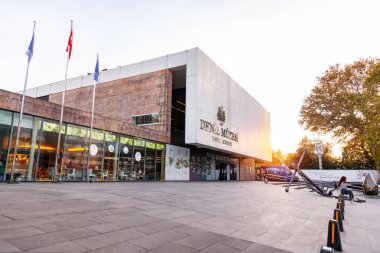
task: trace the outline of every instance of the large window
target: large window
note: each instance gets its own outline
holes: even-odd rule
[[[9,139],[11,130],[12,120],[12,113],[10,112],[0,110],[0,182],[5,180],[5,170],[7,161],[8,151]]]
[[[85,174],[87,154],[88,139],[89,133],[88,129],[83,127],[72,125],[67,125],[67,131],[65,140],[64,151],[64,158],[63,165],[60,172],[64,180],[74,181],[78,181],[85,180]]]
[[[135,139],[134,142],[134,150],[133,169],[132,180],[143,180],[144,178],[145,173],[144,169],[145,153],[145,140],[141,139]]]
[[[33,117],[25,115],[24,114],[21,122],[20,127],[19,141],[17,153],[17,158],[15,162],[14,173],[21,173],[23,180],[27,180],[28,168],[32,169],[29,165],[31,162],[30,166],[33,166],[34,158],[34,152],[32,157],[30,157],[31,145],[31,141],[33,126]],[[14,114],[13,134],[11,143],[10,148],[10,152],[8,161],[7,166],[7,172],[9,173],[11,172],[12,164],[14,158],[14,151],[16,140],[17,131],[19,119],[19,114]]]
[[[156,148],[156,143],[154,142],[146,141],[146,146],[145,165],[145,179],[148,180],[155,180],[155,166]]]
[[[164,160],[165,148],[165,144],[163,144],[157,143],[156,148],[157,148],[156,157],[156,169],[155,173],[156,173],[155,179],[159,181],[160,180],[164,178],[164,171],[165,171],[164,167],[165,165]]]
[[[118,137],[116,134],[107,133],[105,134],[104,151],[104,164],[101,176],[102,181],[103,180],[110,180],[115,181],[117,178],[117,166],[119,150],[119,142]]]
[[[93,130],[92,133],[91,145],[90,149],[89,164],[89,176],[93,177],[95,181],[96,180],[100,180],[104,178],[103,171],[104,141],[104,131],[98,130]]]
[[[39,147],[39,152],[36,159],[37,173],[33,173],[34,179],[41,181],[52,180],[54,175],[54,168],[55,164],[56,150],[59,132],[59,123],[52,121],[41,121],[40,119],[41,128],[38,135],[37,142],[37,151]],[[60,153],[62,155],[62,150],[65,133],[65,126],[63,125],[61,129],[61,142]],[[61,156],[60,154],[57,162],[57,167],[60,168],[61,160]],[[61,174],[59,168],[56,172],[57,175]]]
[[[120,154],[119,163],[118,180],[124,181],[128,180],[132,180],[133,171],[132,168],[132,160],[134,152],[133,151],[133,145],[134,139],[129,137],[124,136],[120,136],[120,147],[119,152]]]
[[[138,115],[132,116],[132,123],[135,125],[142,125],[153,124],[157,124],[158,122],[159,114],[157,113],[151,113],[153,114]]]
[[[23,181],[51,181],[55,175],[65,181],[83,181],[87,179],[98,181],[113,181],[158,180],[163,180],[165,144],[158,143],[139,138],[130,137],[100,130],[92,130],[91,147],[89,147],[89,128],[66,123],[61,126],[61,146],[55,171],[56,151],[59,132],[59,123],[55,121],[24,115],[21,124],[17,158],[15,165],[14,173],[21,173]],[[8,179],[12,165],[19,114],[0,110],[0,182]]]

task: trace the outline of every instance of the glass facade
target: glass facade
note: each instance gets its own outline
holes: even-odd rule
[[[94,129],[92,135],[90,148],[90,128],[69,124],[64,124],[61,129],[61,145],[56,173],[57,177],[64,181],[110,181],[161,180],[163,176],[163,156],[165,152],[165,145],[157,142]],[[53,180],[58,135],[60,122],[24,115],[21,124],[17,157],[14,168],[14,173],[20,174],[23,181],[49,181]],[[11,172],[19,115],[19,114],[0,109],[0,182],[8,180]]]
[[[190,163],[190,181],[226,181],[239,180],[239,159],[225,155],[214,154],[214,153],[204,150],[191,150]]]

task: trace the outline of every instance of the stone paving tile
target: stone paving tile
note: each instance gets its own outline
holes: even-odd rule
[[[64,242],[43,247],[34,249],[27,251],[28,252],[69,252],[67,253],[72,252],[80,253],[88,251],[88,249],[83,247],[81,247],[69,241]]]
[[[159,232],[163,230],[165,230],[182,226],[182,224],[174,222],[168,221],[160,221],[156,222],[140,226],[134,228],[139,231],[147,234],[151,234]]]
[[[28,218],[29,219],[33,219],[37,217],[45,217],[51,215],[64,214],[68,213],[72,213],[72,211],[63,209],[54,209],[52,210],[45,210],[30,212],[26,212],[25,210],[19,211],[21,212],[16,212],[9,214],[6,216],[14,219],[24,219]],[[27,211],[27,207],[25,207],[26,209]]]
[[[88,219],[77,219],[73,220],[69,219],[71,220],[66,220],[62,221],[52,222],[41,224],[34,225],[34,227],[35,227],[46,232],[53,232],[63,230],[78,228],[88,227],[90,226],[100,224],[97,221]]]
[[[195,249],[189,248],[179,244],[173,243],[171,244],[166,244],[161,247],[156,248],[147,252],[151,253],[190,253],[197,252]]]
[[[366,253],[380,253],[380,251],[378,250],[372,249],[374,248],[369,248],[360,246],[352,245],[344,245],[342,246],[343,252]]]
[[[239,253],[242,251],[237,249],[236,249],[217,243],[215,243],[199,251],[201,253],[221,253],[219,252],[228,253]]]
[[[100,216],[97,216],[96,218],[103,221],[108,222],[120,222],[125,220],[129,221],[134,220],[139,220],[150,219],[151,217],[149,216],[137,213],[132,213],[134,214],[128,214],[124,215],[116,214]],[[156,218],[155,220],[157,220]]]
[[[159,218],[165,220],[173,220],[171,219],[186,217],[195,214],[195,212],[191,211],[183,210],[179,210],[169,211],[168,209],[168,212],[160,213],[161,214],[149,215],[151,216]]]
[[[140,233],[138,237],[129,240],[141,239],[166,231],[163,220],[184,225],[169,229],[188,237],[194,237],[202,233],[214,232],[220,239],[200,249],[218,244],[240,250],[225,243],[231,236],[237,240],[260,243],[280,249],[298,253],[319,252],[320,246],[326,244],[328,220],[332,217],[332,212],[336,204],[336,199],[322,197],[306,189],[300,190],[291,189],[290,193],[285,193],[282,186],[255,182],[148,182],[144,183],[96,184],[72,183],[52,184],[36,183],[12,185],[0,184],[0,235],[3,230],[32,227],[49,231],[76,226],[83,225],[92,232],[96,233],[112,234],[113,238],[106,238],[94,242],[90,240],[86,243],[91,245],[102,244],[96,251],[127,242],[130,234]],[[359,244],[364,242],[368,246],[365,250],[372,253],[379,250],[379,228],[373,217],[377,217],[380,204],[379,199],[366,198],[367,203],[361,204],[348,202],[346,208],[345,235],[342,235],[343,246],[346,253],[361,251]],[[48,236],[54,245],[69,241],[75,244],[76,240],[83,240],[88,238],[72,239],[63,233],[63,239],[56,238],[56,232],[42,234],[4,240],[3,245],[14,240],[27,241],[36,236]],[[176,238],[163,244],[156,243],[158,247],[151,250],[158,250],[168,245],[188,249],[185,245],[174,242]],[[123,235],[121,231],[131,227],[140,227],[146,234],[139,231],[129,232]],[[21,219],[11,219],[8,214]],[[50,244],[36,247],[47,248]],[[43,238],[36,237],[37,242]],[[84,249],[84,245],[76,244]],[[24,214],[26,209],[30,214]],[[244,249],[249,249],[253,244]]]
[[[204,220],[200,222],[192,223],[191,226],[206,230],[211,232],[218,233],[225,235],[230,235],[237,232],[238,231],[245,226],[244,225],[244,224],[225,219],[223,223],[222,219],[216,219],[219,220],[214,223],[211,222],[207,220]],[[206,224],[202,223],[206,221]],[[212,218],[212,220],[216,220],[214,219]]]
[[[113,245],[111,245],[101,248],[94,250],[88,252],[92,253],[141,253],[146,252],[146,250],[138,247],[129,243],[125,242],[121,242]]]
[[[104,210],[100,211],[96,211],[96,216],[94,217],[100,216],[111,215],[115,214],[124,215],[130,215],[136,213],[140,213],[144,210],[137,207],[126,207],[118,208],[117,205],[112,205],[112,207],[113,209]]]
[[[341,240],[342,244],[347,245],[349,244],[355,246],[359,246],[365,248],[371,248],[371,244],[370,240],[365,232],[361,234],[355,233],[347,233],[347,231],[339,233],[341,236]],[[376,235],[379,236],[379,234]]]
[[[3,215],[0,215],[0,224],[10,221],[14,220],[10,218]]]
[[[213,217],[211,215],[202,213],[196,213],[196,214],[184,217],[174,218],[170,219],[170,221],[179,223],[184,224],[190,224],[203,221],[205,219],[209,219],[207,218]]]
[[[251,224],[237,231],[236,233],[240,233],[247,234],[255,236],[259,236],[269,231],[269,227],[268,226],[264,226],[256,224]]]
[[[5,241],[0,241],[0,252],[21,252],[22,250]]]
[[[117,221],[90,226],[88,228],[92,229],[101,233],[103,233],[121,229],[134,227],[143,225],[156,222],[160,220],[156,218],[143,215],[134,215],[129,217],[124,217],[124,219],[121,219]]]
[[[222,244],[228,246],[235,249],[242,250],[246,249],[248,247],[253,243],[245,240],[243,240],[230,237],[225,237],[227,238],[223,238],[217,243]]]
[[[98,233],[90,229],[82,228],[77,228],[75,229],[65,230],[56,232],[48,233],[37,235],[27,237],[20,239],[13,239],[7,241],[15,246],[23,250],[28,250],[38,248],[45,246],[62,242],[75,239],[90,236]]]
[[[177,243],[193,249],[200,250],[218,241],[222,238],[223,238],[223,235],[218,234],[210,232],[206,232],[202,231],[194,234],[176,242]]]
[[[290,252],[314,252],[313,250],[316,244],[310,243],[309,241],[309,243],[304,245],[294,244],[294,243],[282,245],[282,247],[281,248]],[[317,252],[319,253],[320,252],[320,248],[322,245],[326,245],[326,242],[322,243],[320,243],[318,244],[319,248]],[[280,252],[282,252],[281,250]]]
[[[74,207],[70,208],[70,211],[75,212],[81,212],[98,211],[102,211],[110,209],[106,203],[104,204],[100,204],[96,206],[92,206],[88,207],[87,206],[79,207]]]
[[[124,230],[120,230],[111,232],[88,237],[76,240],[73,240],[72,242],[81,246],[92,250],[104,247],[125,241],[130,240],[135,238],[146,237],[146,234],[140,232],[133,229],[122,229]]]
[[[254,242],[264,244],[268,244],[266,243],[270,242],[270,245],[274,247],[278,247],[278,248],[285,244],[291,237],[293,235],[291,235],[285,230],[272,229],[267,232],[266,233],[256,237],[255,238]]]
[[[54,218],[32,218],[34,219],[25,218],[27,219],[13,220],[2,223],[0,227],[0,231],[5,229],[22,227],[33,226],[38,224],[42,224],[51,222],[55,220]]]
[[[105,233],[114,231],[123,229],[123,227],[117,222],[113,222],[111,223],[104,223],[91,226],[87,227],[88,228],[100,233]]]
[[[370,241],[371,245],[372,248],[380,252],[380,233],[378,230],[377,232],[371,233],[367,233],[367,235]]]
[[[207,233],[208,231],[195,227],[185,225],[178,227],[174,228],[174,230],[182,232],[189,235],[193,235],[198,234],[204,232],[202,233]]]
[[[135,245],[148,250],[151,250],[159,247],[172,242],[176,242],[176,241],[189,236],[188,234],[182,233],[178,231],[170,229],[171,230],[165,230],[136,239],[132,240],[129,240],[129,242]]]
[[[276,248],[275,248],[268,246],[267,246],[260,244],[255,243],[253,244],[243,251],[241,252],[246,253],[281,253],[286,252],[280,249]]]
[[[6,240],[35,235],[46,233],[44,231],[37,229],[33,227],[19,227],[17,228],[12,228],[8,229],[0,230],[0,240]]]

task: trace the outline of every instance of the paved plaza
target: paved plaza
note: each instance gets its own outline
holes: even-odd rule
[[[291,189],[287,194],[282,186],[257,182],[137,182],[135,183],[40,183],[0,184],[0,252],[161,252],[165,253],[198,252],[246,252],[268,253],[293,252],[319,252],[321,245],[326,245],[328,220],[332,217],[337,199],[322,197],[306,189],[299,190]],[[344,252],[380,252],[380,199],[366,199],[368,203],[358,203],[346,202],[344,226],[345,232],[341,233]]]

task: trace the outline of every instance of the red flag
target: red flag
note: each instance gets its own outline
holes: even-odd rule
[[[67,53],[68,51],[68,56],[70,60],[72,50],[73,36],[73,32],[72,28],[70,34],[69,38],[68,43],[66,50]]]

